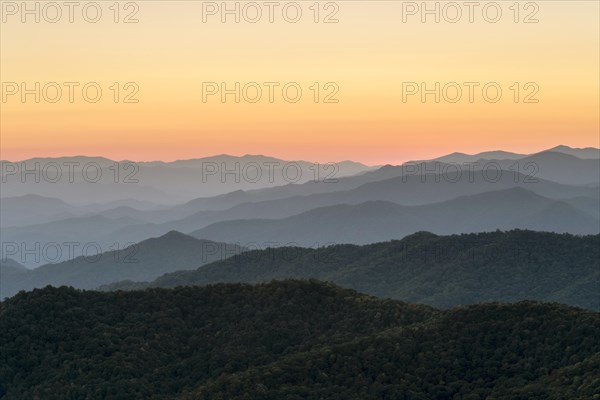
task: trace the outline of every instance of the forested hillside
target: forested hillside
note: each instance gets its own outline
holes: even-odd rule
[[[0,397],[4,399],[224,399],[441,399],[592,399],[599,391],[600,314],[561,305],[526,302],[510,305],[493,303],[442,311],[396,301],[378,299],[317,281],[284,281],[254,286],[235,284],[109,293],[50,287],[22,293],[0,303]]]
[[[189,271],[181,271],[165,275],[148,284],[125,282],[108,286],[103,289],[130,289],[148,287],[173,287],[183,285],[202,285],[219,282],[243,282],[254,283],[285,278],[311,278],[334,282],[338,285],[381,297],[388,297],[440,307],[450,307],[488,301],[512,302],[526,299],[558,302],[600,311],[600,235],[579,236],[564,234],[514,230],[516,231],[440,236],[424,232],[411,235],[401,240],[362,246],[350,245],[336,245],[316,249],[287,247],[248,252]]]

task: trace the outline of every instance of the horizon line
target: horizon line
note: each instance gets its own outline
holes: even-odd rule
[[[115,159],[102,155],[88,155],[84,154],[51,156],[35,156],[23,159],[15,160],[4,159],[0,157],[0,162],[18,163],[38,159],[49,159],[54,160],[68,158],[97,158],[117,162],[131,162],[143,164],[158,163],[171,164],[179,162],[194,161],[210,158],[225,157],[239,158],[250,157],[257,157],[270,158],[288,162],[307,162],[315,164],[348,163],[360,164],[367,167],[382,167],[386,165],[401,165],[402,163],[433,160],[451,155],[457,155],[474,156],[486,153],[503,152],[517,155],[528,156],[550,151],[562,147],[574,150],[595,150],[600,151],[600,148],[592,146],[582,147],[572,147],[568,145],[558,144],[558,145],[529,153],[522,153],[514,151],[501,149],[487,150],[474,153],[468,153],[459,151],[455,151],[436,156],[426,159],[411,159],[403,160],[400,164],[386,163],[371,164],[363,161],[348,159],[324,162],[316,162],[309,159],[286,159],[275,155],[255,154],[248,153],[239,155],[232,153],[222,153],[196,157],[167,160],[152,159],[148,160],[119,159]]]

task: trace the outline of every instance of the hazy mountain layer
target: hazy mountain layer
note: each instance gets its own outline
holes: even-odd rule
[[[538,216],[527,214],[535,209],[521,206],[518,199],[506,198],[506,204],[500,204],[494,199],[498,205],[496,210],[483,204],[476,206],[480,209],[490,209],[480,228],[472,229],[466,226],[465,230],[444,228],[453,215],[440,215],[440,224],[431,224],[427,215],[417,219],[411,217],[407,222],[402,216],[407,210],[394,209],[389,224],[397,217],[402,225],[399,231],[381,230],[372,238],[359,236],[355,229],[340,231],[340,235],[328,235],[324,240],[338,242],[365,243],[403,237],[401,235],[421,230],[430,230],[441,233],[468,232],[480,230],[522,228],[563,231],[578,233],[593,233],[596,225],[593,212],[590,220],[577,225],[577,221],[586,219],[594,203],[600,204],[598,188],[560,184],[540,179],[532,181],[525,175],[512,171],[499,170],[495,178],[480,171],[455,177],[449,175],[403,176],[364,184],[352,190],[315,194],[261,202],[249,202],[221,211],[203,211],[187,216],[186,211],[178,207],[166,210],[145,211],[122,208],[104,211],[100,214],[73,218],[30,226],[7,228],[2,229],[3,242],[18,243],[21,248],[45,247],[50,243],[78,242],[82,244],[93,242],[104,251],[115,246],[124,247],[131,243],[162,235],[171,230],[193,232],[215,222],[261,218],[274,219],[290,217],[311,210],[315,211],[308,216],[323,212],[317,208],[345,204],[359,204],[365,202],[381,200],[406,205],[420,205],[439,202],[467,195],[513,188],[523,188],[550,198],[582,198],[583,202],[567,202],[569,206],[564,215],[573,215],[573,219],[559,216],[561,206],[553,210],[544,210],[541,203],[536,212]],[[251,241],[256,223],[244,221],[238,233],[232,234],[231,238],[220,235],[231,233],[218,227],[234,225],[222,224],[199,233],[203,238],[225,241]],[[10,253],[11,258],[30,266],[40,266],[44,261],[33,262],[31,257],[19,259]],[[287,235],[284,231],[285,240],[297,241],[303,245],[311,245],[296,235]],[[145,224],[144,220],[164,220],[170,216],[175,217],[173,221]],[[282,240],[264,236],[259,229],[258,240]],[[359,218],[363,209],[356,208],[352,218]],[[305,226],[310,232],[309,222],[302,222],[296,229]],[[506,213],[522,216],[515,223],[505,223],[517,220]],[[474,215],[466,215],[467,219],[480,218]],[[379,220],[371,220],[370,225],[377,224]],[[352,226],[351,218],[346,225]],[[485,195],[482,201],[489,201]],[[354,233],[355,237],[347,235]]]
[[[316,246],[331,243],[346,243],[363,244],[401,238],[412,233],[425,230],[440,234],[479,232],[501,229],[506,230],[518,228],[532,230],[592,234],[600,232],[600,223],[598,219],[566,202],[555,201],[520,188],[514,188],[462,197],[435,204],[408,207],[382,201],[368,202],[356,205],[340,205],[318,208],[290,217],[279,219],[244,219],[219,222],[190,233],[192,236],[214,240],[229,240],[241,243],[274,243],[307,246]]]
[[[99,157],[79,157],[37,158],[15,162],[2,161],[3,197],[31,194],[58,198],[65,201],[78,204],[116,201],[129,198],[157,203],[175,204],[203,196],[213,196],[239,190],[256,189],[294,183],[303,183],[313,179],[319,181],[328,177],[339,177],[357,174],[374,168],[359,163],[348,161],[327,165],[322,165],[305,161],[290,161],[257,155],[247,155],[240,157],[221,155],[204,158],[171,162],[147,162],[117,161]]]
[[[486,180],[494,181],[496,168],[503,169],[504,178],[511,176],[516,183],[527,184],[529,188],[539,179],[570,185],[585,184],[600,181],[600,149],[585,149],[581,154],[588,157],[576,158],[580,150],[561,146],[550,150],[530,155],[525,155],[503,152],[487,152],[465,157],[453,157],[458,153],[433,160],[408,162],[399,166],[386,165],[376,170],[352,176],[331,180],[316,182],[309,181],[303,184],[292,184],[270,188],[229,193],[215,198],[202,198],[196,199],[176,208],[180,209],[207,210],[221,210],[245,203],[281,199],[291,197],[351,190],[367,183],[381,181],[402,176],[417,176],[422,183],[455,183],[457,174],[461,173],[471,181],[469,174],[478,171],[473,177],[472,182],[476,184]],[[487,171],[483,176],[481,170]],[[408,184],[404,179],[401,183]],[[553,195],[559,195],[554,190]],[[596,156],[591,157],[595,152]]]
[[[240,253],[243,249],[235,245],[195,239],[177,232],[171,232],[161,237],[149,239],[120,250],[104,252],[100,254],[80,255],[71,260],[53,264],[47,264],[32,270],[11,268],[12,264],[0,266],[0,298],[12,296],[20,290],[29,290],[49,285],[68,285],[84,289],[94,288],[101,285],[127,279],[146,280],[153,279],[165,273],[196,268],[207,263],[225,258]],[[73,250],[81,252],[81,248]],[[15,263],[12,259],[9,263]]]

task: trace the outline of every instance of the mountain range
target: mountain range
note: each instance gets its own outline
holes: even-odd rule
[[[373,167],[349,161],[320,165],[302,161],[286,161],[264,156],[220,156],[170,162],[118,162],[100,157],[70,157],[25,160],[22,164],[1,161],[2,195],[0,202],[0,399],[65,399],[69,398],[262,400],[479,399],[595,399],[600,391],[600,318],[600,149],[559,146],[534,154],[519,154],[499,150],[475,154],[455,153],[429,160]],[[31,166],[57,166],[76,163],[73,181],[55,182],[31,179]],[[91,184],[86,164],[103,179]],[[27,183],[14,168],[27,168]]]
[[[522,302],[514,304],[488,303],[443,311],[392,300],[379,299],[317,281],[284,281],[252,286],[235,284],[185,288],[106,293],[49,287],[19,294],[0,304],[0,395],[5,400],[43,398],[49,400],[70,398],[279,400],[284,399],[376,400],[385,399],[510,399],[589,400],[598,394],[600,317],[598,313],[557,304]]]
[[[397,299],[440,307],[451,307],[488,301],[512,302],[522,300],[541,300],[600,310],[600,298],[597,291],[600,286],[600,235],[579,236],[551,233],[515,230],[507,232],[497,232],[443,236],[420,232],[399,240],[362,246],[344,244],[324,246],[316,248],[282,247],[250,251],[191,270],[166,274],[151,282],[122,282],[104,286],[104,290],[140,289],[151,287],[171,287],[220,283],[251,283],[268,282],[273,279],[319,279],[380,297]]]
[[[53,243],[93,244],[101,252],[113,248],[121,248],[175,230],[204,239],[226,242],[291,242],[308,247],[317,242],[354,243],[360,244],[393,239],[422,230],[443,234],[519,228],[577,233],[595,233],[599,231],[600,197],[600,158],[578,158],[571,154],[593,155],[592,149],[573,149],[560,146],[551,150],[529,155],[488,152],[471,156],[480,166],[466,169],[445,158],[398,166],[386,166],[373,170],[360,169],[359,173],[329,181],[297,183],[252,190],[237,190],[212,197],[203,197],[171,206],[155,204],[144,199],[115,200],[85,204],[75,204],[33,194],[2,198],[0,221],[2,232],[2,258],[13,258],[30,268],[53,262],[67,261],[66,257],[40,257],[40,250]],[[276,163],[273,158],[235,158],[220,156],[215,158],[169,163],[142,163],[148,168],[183,169],[221,160]],[[89,159],[108,169],[112,165],[108,159]],[[11,253],[6,250],[16,247],[21,251]],[[357,172],[348,165],[345,173]],[[27,249],[34,249],[36,256],[27,253]],[[481,159],[498,156],[505,159]]]
[[[36,158],[13,162],[5,160],[0,161],[4,197],[15,197],[31,194],[46,197],[53,197],[78,205],[99,202],[111,202],[129,198],[160,204],[175,204],[201,196],[214,196],[238,190],[246,190],[277,186],[289,183],[302,183],[312,180],[353,175],[376,168],[349,161],[332,164],[319,164],[306,161],[291,161],[258,155],[246,155],[239,157],[227,155],[219,155],[203,158],[170,162],[137,162],[126,160],[117,161],[101,157],[82,157]]]
[[[403,206],[387,201],[372,201],[353,205],[345,204],[313,209],[294,216],[278,219],[247,219],[218,222],[190,233],[194,237],[221,240],[225,238],[240,243],[286,243],[303,246],[312,246],[329,243],[346,243],[363,244],[401,238],[412,233],[425,230],[441,234],[483,232],[498,229],[508,230],[517,228],[555,232],[568,232],[582,234],[595,234],[600,232],[600,220],[565,201],[551,200],[521,188],[513,188],[457,198],[439,203],[420,206]]]
[[[208,263],[238,254],[246,249],[237,245],[196,239],[177,232],[169,232],[161,237],[149,239],[122,249],[107,251],[97,254],[84,254],[62,262],[46,264],[29,271],[13,259],[5,259],[0,265],[0,298],[10,297],[21,290],[29,290],[50,285],[58,286],[67,285],[85,289],[91,289],[106,284],[122,280],[135,279],[151,280],[166,273],[196,268]],[[81,248],[74,248],[74,252],[81,252]]]

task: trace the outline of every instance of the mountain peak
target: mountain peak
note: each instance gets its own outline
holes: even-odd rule
[[[166,239],[170,240],[177,239],[187,239],[191,238],[191,237],[180,232],[175,230],[171,230],[157,239]]]
[[[600,149],[592,147],[578,148],[571,147],[564,145],[559,145],[549,149],[544,152],[557,152],[573,156],[584,159],[596,159],[600,158]]]
[[[218,243],[214,241],[205,239],[200,239],[187,234],[185,234],[176,230],[172,230],[163,235],[140,242],[140,244],[143,243],[152,242],[154,245],[158,242],[167,244],[172,243],[176,243],[180,244],[185,243],[189,244],[193,242],[193,243],[198,244],[213,243],[221,245],[223,243]]]

